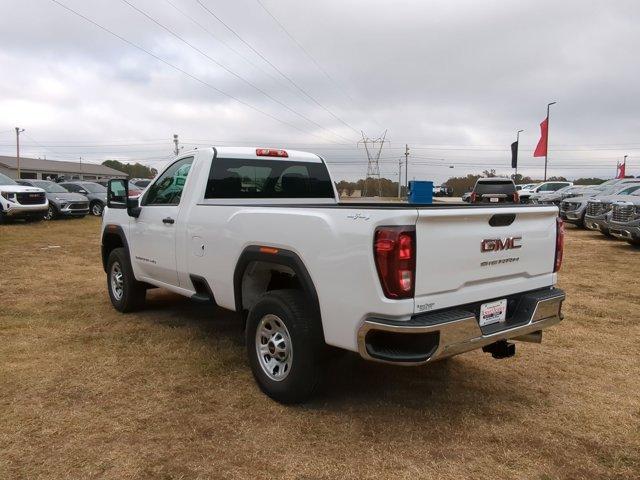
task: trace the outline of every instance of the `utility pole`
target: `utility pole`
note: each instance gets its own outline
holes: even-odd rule
[[[368,159],[368,164],[364,187],[363,196],[367,197],[368,181],[369,178],[377,179],[377,186],[378,196],[382,196],[381,192],[380,171],[379,162],[381,151],[386,141],[386,137],[387,131],[385,131],[380,138],[375,139],[371,139],[362,132],[362,139],[359,143],[363,143]]]
[[[175,146],[174,148],[174,152],[175,156],[178,156],[179,154],[179,143],[178,134],[174,134],[173,137],[173,142]]]
[[[408,165],[409,149],[408,144],[405,144],[405,154],[404,152],[405,160],[405,192],[408,192]]]
[[[398,199],[401,199],[402,185],[402,160],[401,156],[398,160],[399,164],[398,181]]]
[[[20,158],[20,145],[19,141],[20,133],[24,132],[25,130],[18,127],[15,127],[16,135],[16,148],[17,170],[17,179],[21,179]]]
[[[558,102],[550,102],[552,103],[548,103],[547,108],[547,143],[545,153],[545,160],[544,179],[545,183],[547,179],[547,166],[548,160],[549,138],[549,128],[550,120],[549,118],[550,106],[555,104]]]
[[[82,158],[80,155],[79,160],[79,168],[80,174],[79,176],[81,181],[82,179]]]

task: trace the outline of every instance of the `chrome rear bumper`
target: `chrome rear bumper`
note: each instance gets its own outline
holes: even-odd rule
[[[560,310],[565,297],[563,290],[552,289],[524,294],[516,312],[511,315],[514,325],[504,324],[504,328],[495,324],[480,328],[475,312],[455,309],[414,317],[409,321],[403,322],[380,319],[366,319],[358,330],[358,352],[365,359],[407,366],[419,365],[480,348],[501,340],[517,339],[545,329],[561,321],[563,316]],[[371,335],[381,335],[375,332],[385,332],[397,337],[422,334],[425,341],[423,353],[414,344],[410,355],[398,353],[398,348],[390,347],[385,354],[385,349],[378,349],[371,343]]]

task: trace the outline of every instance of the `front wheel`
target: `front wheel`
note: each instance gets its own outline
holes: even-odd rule
[[[111,302],[116,309],[124,313],[134,311],[141,308],[144,303],[146,295],[146,289],[143,283],[136,280],[125,248],[115,248],[110,254],[108,258],[107,269],[107,286]]]
[[[98,201],[96,201],[91,204],[90,209],[92,215],[97,216],[102,216],[104,208],[103,204]]]
[[[263,295],[249,312],[246,329],[246,341],[248,358],[254,377],[262,391],[275,400],[284,404],[300,403],[311,397],[320,382],[322,371],[322,354],[324,342],[320,320],[313,314],[309,312],[308,302],[298,290],[274,290]]]
[[[56,218],[56,212],[54,207],[50,204],[48,207],[48,209],[44,216],[44,220],[48,220],[46,221],[52,220]]]

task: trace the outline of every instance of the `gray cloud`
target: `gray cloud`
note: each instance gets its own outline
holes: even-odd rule
[[[542,161],[531,157],[547,101],[558,100],[551,117],[551,173],[570,176],[613,175],[617,159],[628,152],[630,173],[640,175],[639,67],[635,59],[640,33],[636,27],[640,12],[640,4],[633,1],[521,1],[309,2],[264,0],[265,4],[338,83],[337,87],[306,57],[253,0],[201,0],[307,93],[350,125],[373,136],[388,128],[391,142],[384,150],[382,171],[391,178],[405,142],[412,146],[411,176],[442,181],[452,174],[482,171],[486,166],[508,174],[509,146],[517,129],[522,128],[522,172],[540,176]],[[225,97],[115,38],[47,0],[14,1],[0,21],[0,153],[13,153],[11,127],[26,127],[25,153],[69,160],[81,155],[90,162],[107,158],[136,159],[158,165],[169,159],[171,134],[179,133],[186,146],[213,142],[297,146],[323,153],[329,161],[344,162],[332,168],[338,177],[356,178],[365,172],[363,149],[356,149],[357,134],[303,94],[200,7],[195,0],[170,0],[207,30],[203,30],[163,0],[129,0],[184,39],[253,84],[257,89],[228,73],[120,1],[60,1],[200,79],[303,131],[287,126]],[[133,144],[122,148],[105,144]]]

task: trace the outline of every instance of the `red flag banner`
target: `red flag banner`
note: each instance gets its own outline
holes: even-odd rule
[[[618,170],[616,178],[619,179],[624,179],[626,174],[626,163],[618,163]]]
[[[544,121],[540,124],[541,132],[541,137],[537,145],[533,155],[535,157],[543,157],[547,155],[548,131],[548,117],[543,120]]]

